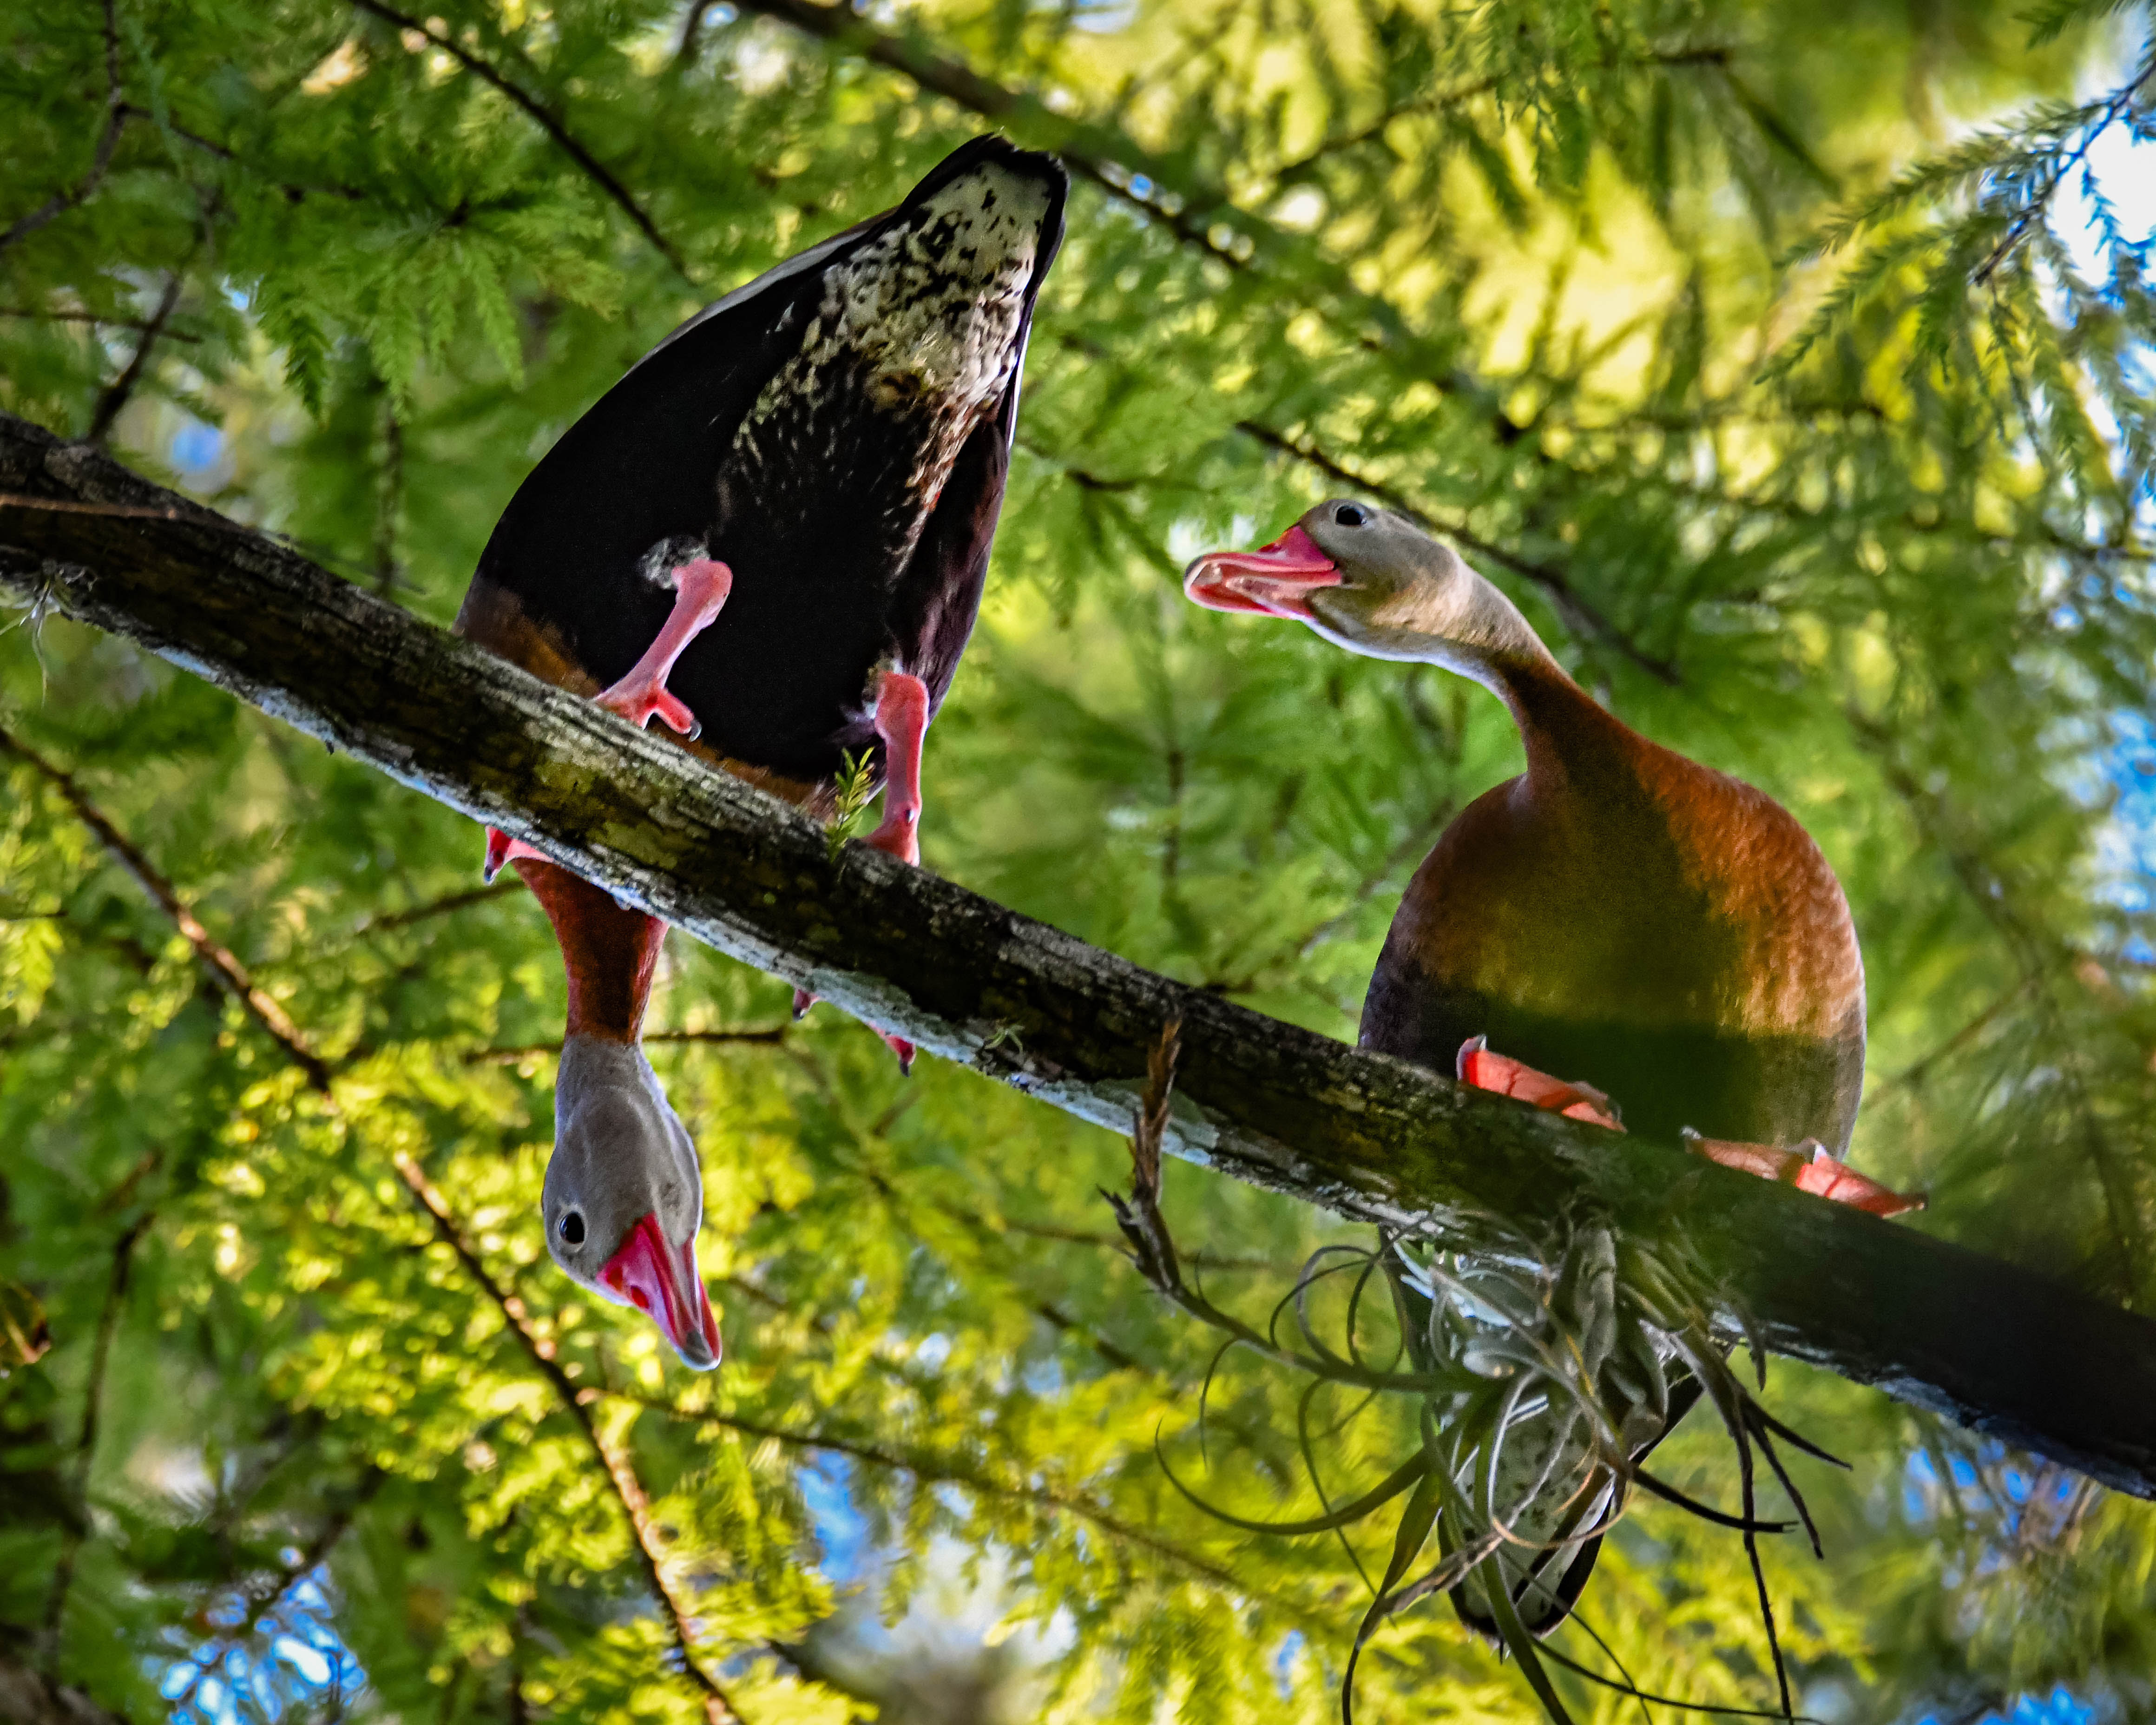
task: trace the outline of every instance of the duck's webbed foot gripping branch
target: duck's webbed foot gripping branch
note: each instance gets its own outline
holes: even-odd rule
[[[1721,1322],[1744,1312],[1763,1344],[1881,1388],[2139,1495],[2156,1497],[2156,1325],[2036,1275],[1774,1183],[1716,1167],[1642,1131],[1624,1137],[1469,1089],[1427,1068],[1304,1031],[1159,977],[857,843],[833,847],[815,821],[663,740],[342,582],[267,537],[140,479],[99,452],[0,415],[0,580],[38,620],[59,614],[129,638],[422,793],[513,835],[635,908],[921,1046],[1118,1133],[1127,1133],[1162,1024],[1179,1020],[1179,1060],[1162,1146],[1212,1169],[1410,1236],[1470,1230],[1479,1214],[1537,1231],[1588,1202],[1622,1230],[1685,1249],[1717,1287]]]

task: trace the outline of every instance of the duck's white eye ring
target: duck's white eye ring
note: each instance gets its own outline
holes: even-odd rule
[[[1344,503],[1337,506],[1333,512],[1333,521],[1338,526],[1353,527],[1365,525],[1369,518],[1369,513],[1360,506],[1350,503]]]
[[[557,1224],[557,1230],[563,1241],[572,1246],[582,1245],[586,1237],[585,1224],[580,1212],[571,1209],[562,1215]]]

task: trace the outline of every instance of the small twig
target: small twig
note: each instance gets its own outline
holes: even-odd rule
[[[182,272],[176,270],[167,280],[154,314],[143,327],[131,358],[119,377],[100,395],[85,440],[94,445],[102,445],[116,418],[129,401],[145,373],[150,357],[178,301],[182,285]]]
[[[693,65],[700,54],[701,27],[704,17],[710,6],[710,0],[690,0],[673,58],[673,66],[677,72],[685,71]]]
[[[0,509],[12,507],[53,512],[121,518],[181,521],[192,519],[191,513],[176,507],[163,507],[113,505],[64,499],[44,498],[22,494],[0,493]]]
[[[399,11],[379,0],[350,0],[352,5],[401,28],[418,34],[499,92],[532,118],[631,220],[654,248],[686,280],[690,275],[680,254],[620,181],[593,156],[550,109],[487,62],[424,20]]]
[[[1366,873],[1345,907],[1315,926],[1296,946],[1296,957],[1305,959],[1354,919],[1379,890],[1401,870],[1422,856],[1450,822],[1457,808],[1456,800],[1448,796],[1441,798],[1426,817],[1403,834],[1376,869]]]
[[[449,914],[524,890],[521,880],[507,880],[470,889],[383,916],[365,917],[354,927],[354,934],[371,934],[408,927],[426,920]]]
[[[90,1471],[94,1459],[110,1353],[130,1276],[134,1248],[155,1220],[153,1214],[145,1214],[127,1228],[114,1243],[108,1290],[100,1315],[85,1394],[83,1414],[73,1461],[70,1484],[72,1507],[80,1511],[85,1504]],[[58,1681],[63,1620],[79,1553],[88,1531],[87,1517],[69,1519],[49,1593],[43,1623],[44,1646],[41,1671],[49,1683]]]
[[[2035,978],[2026,974],[2014,987],[1999,996],[1941,1043],[1905,1067],[1870,1085],[1863,1099],[1867,1106],[1898,1091],[1920,1085],[1935,1065],[1953,1055],[1984,1030],[1999,1014],[2028,993]]]
[[[107,83],[106,121],[96,145],[90,168],[74,186],[57,190],[43,205],[17,219],[0,237],[0,254],[17,241],[85,202],[105,177],[129,116],[124,100],[119,69],[119,37],[114,0],[104,0],[105,59]]]
[[[403,434],[394,395],[384,389],[382,398],[382,461],[377,484],[377,505],[373,548],[374,593],[385,601],[392,599],[399,573],[397,543],[403,520],[405,487]]]
[[[170,1702],[168,1717],[176,1717],[192,1704],[203,1684],[215,1672],[228,1652],[254,1631],[264,1618],[280,1608],[293,1589],[321,1563],[355,1520],[358,1511],[372,1497],[388,1476],[382,1470],[369,1466],[352,1502],[336,1511],[294,1563],[275,1572],[275,1585],[264,1585],[259,1581],[241,1589],[248,1608],[244,1621],[221,1633],[212,1646],[188,1656],[197,1668],[183,1692]]]
[[[102,327],[146,331],[152,326],[151,320],[104,316],[84,311],[69,310],[42,310],[28,307],[0,307],[0,316],[33,321],[69,322]],[[199,344],[203,338],[196,334],[167,330],[162,332],[165,339],[187,344]]]
[[[1000,1215],[992,1224],[998,1230],[1078,1245],[1123,1250],[1124,1240],[1104,1231],[1076,1229]],[[1268,1272],[1292,1274],[1296,1266],[1260,1257],[1239,1257],[1200,1250],[1179,1253],[1181,1260],[1197,1269],[1229,1272]]]
[[[2084,162],[2094,143],[2130,105],[2141,90],[2156,74],[2156,57],[2128,85],[2115,91],[2100,114],[2084,131],[2080,146],[2056,167],[2033,202],[2024,210],[1971,276],[1972,285],[1984,287],[2025,239],[2033,226],[2042,217],[2064,180]]]
[[[1132,1190],[1129,1200],[1102,1190],[1132,1250],[1137,1271],[1162,1294],[1176,1300],[1184,1292],[1172,1236],[1158,1208],[1162,1179],[1162,1150],[1170,1113],[1174,1071],[1179,1051],[1180,1020],[1166,1021],[1149,1058],[1147,1086],[1140,1106],[1134,1112],[1132,1142]]]
[[[0,728],[0,752],[11,753],[40,773],[58,791],[76,816],[174,923],[213,980],[227,991],[280,1046],[316,1091],[327,1095],[331,1086],[330,1067],[308,1047],[284,1008],[256,984],[237,957],[215,940],[180,898],[172,884],[83,793],[71,775]]]
[[[785,1043],[793,1029],[791,1024],[762,1028],[710,1030],[663,1029],[647,1032],[640,1038],[644,1044],[683,1044],[772,1045]],[[465,1065],[511,1065],[528,1058],[540,1058],[559,1054],[562,1045],[557,1040],[511,1046],[491,1046],[469,1050],[461,1056]]]
[[[773,1425],[710,1409],[684,1408],[627,1391],[610,1390],[608,1394],[693,1425],[715,1425],[750,1438],[843,1455],[878,1468],[906,1473],[919,1481],[945,1484],[1079,1517],[1098,1527],[1118,1540],[1148,1552],[1240,1595],[1249,1592],[1250,1582],[1180,1548],[1084,1497],[1033,1486],[1006,1484],[972,1468],[934,1458],[913,1456],[856,1439],[822,1431]]]

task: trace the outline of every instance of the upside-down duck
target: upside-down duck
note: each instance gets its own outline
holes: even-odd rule
[[[639,726],[654,715],[706,760],[829,819],[848,762],[865,762],[867,788],[885,788],[884,819],[868,843],[917,864],[921,750],[974,623],[1006,480],[1028,332],[1040,282],[1060,242],[1067,178],[1054,160],[986,136],[960,147],[892,209],[808,249],[716,302],[665,338],[562,436],[517,490],[485,548],[457,620],[458,632],[554,684],[591,696]],[[703,1194],[696,1151],[639,1047],[640,1027],[665,926],[490,829],[486,872],[512,862],[551,917],[568,973],[568,1019],[556,1086],[556,1141],[542,1200],[550,1252],[571,1278],[602,1297],[646,1311],[692,1368],[717,1364],[721,1339],[695,1258]]]
[[[1397,513],[1348,499],[1323,502],[1263,550],[1208,553],[1189,565],[1186,594],[1201,606],[1298,620],[1334,644],[1370,657],[1435,664],[1484,685],[1506,703],[1525,746],[1527,772],[1479,797],[1450,824],[1412,879],[1384,943],[1363,1005],[1360,1043],[1575,1118],[1622,1131],[1624,1122],[1720,1163],[1885,1216],[1921,1204],[1861,1176],[1842,1162],[1859,1108],[1866,1042],[1863,965],[1846,900],[1830,865],[1798,821],[1761,792],[1649,741],[1604,711],[1568,675],[1512,603],[1445,547]],[[1516,1565],[1527,1625],[1540,1635],[1563,1619],[1592,1568],[1599,1539],[1574,1538],[1599,1517],[1583,1496]],[[1466,1589],[1453,1599],[1471,1624],[1490,1627]],[[1670,1399],[1674,1419],[1697,1393],[1690,1384]],[[1523,1597],[1546,1563],[1562,1576]]]

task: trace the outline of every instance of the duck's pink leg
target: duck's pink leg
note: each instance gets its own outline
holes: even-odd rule
[[[884,672],[880,681],[875,726],[884,743],[886,764],[885,814],[882,823],[864,842],[912,866],[919,864],[918,826],[922,806],[920,773],[930,700],[922,680],[905,672]],[[899,1036],[884,1033],[884,1040],[898,1057],[902,1070],[909,1073],[916,1054],[914,1045]],[[793,1016],[798,1020],[814,1003],[814,995],[797,988],[793,999]]]
[[[885,813],[880,825],[865,842],[912,866],[919,864],[918,825],[922,808],[920,774],[929,706],[928,691],[920,677],[894,670],[883,675],[880,685],[875,726],[886,747]],[[886,1033],[884,1039],[899,1060],[902,1071],[909,1073],[916,1052],[912,1043]]]
[[[925,734],[928,721],[928,694],[922,680],[907,674],[891,671],[882,675],[875,725],[886,746],[885,819],[865,842],[911,865],[919,863],[918,827],[922,805],[920,777]]]
[[[684,649],[717,617],[730,594],[732,575],[727,565],[708,559],[699,559],[674,569],[671,578],[677,595],[669,616],[650,647],[624,678],[594,698],[598,703],[641,728],[654,714],[670,728],[694,741],[701,733],[701,725],[687,706],[666,688],[665,680]],[[483,874],[490,883],[504,864],[520,856],[540,857],[542,853],[490,826]]]
[[[1706,1137],[1688,1128],[1683,1132],[1686,1148],[1707,1159],[1886,1218],[1927,1207],[1924,1194],[1902,1194],[1884,1187],[1851,1169],[1813,1138],[1791,1148]]]
[[[1606,1095],[1591,1086],[1558,1080],[1519,1061],[1489,1050],[1485,1036],[1476,1036],[1462,1044],[1455,1060],[1459,1081],[1521,1100],[1537,1108],[1559,1112],[1566,1117],[1621,1132],[1623,1128],[1615,1106]]]
[[[693,741],[701,734],[701,725],[686,705],[666,689],[665,680],[684,649],[718,616],[731,591],[732,575],[726,564],[701,558],[672,572],[676,597],[672,610],[655,639],[626,676],[597,697],[598,702],[640,727],[654,714],[670,728]]]

